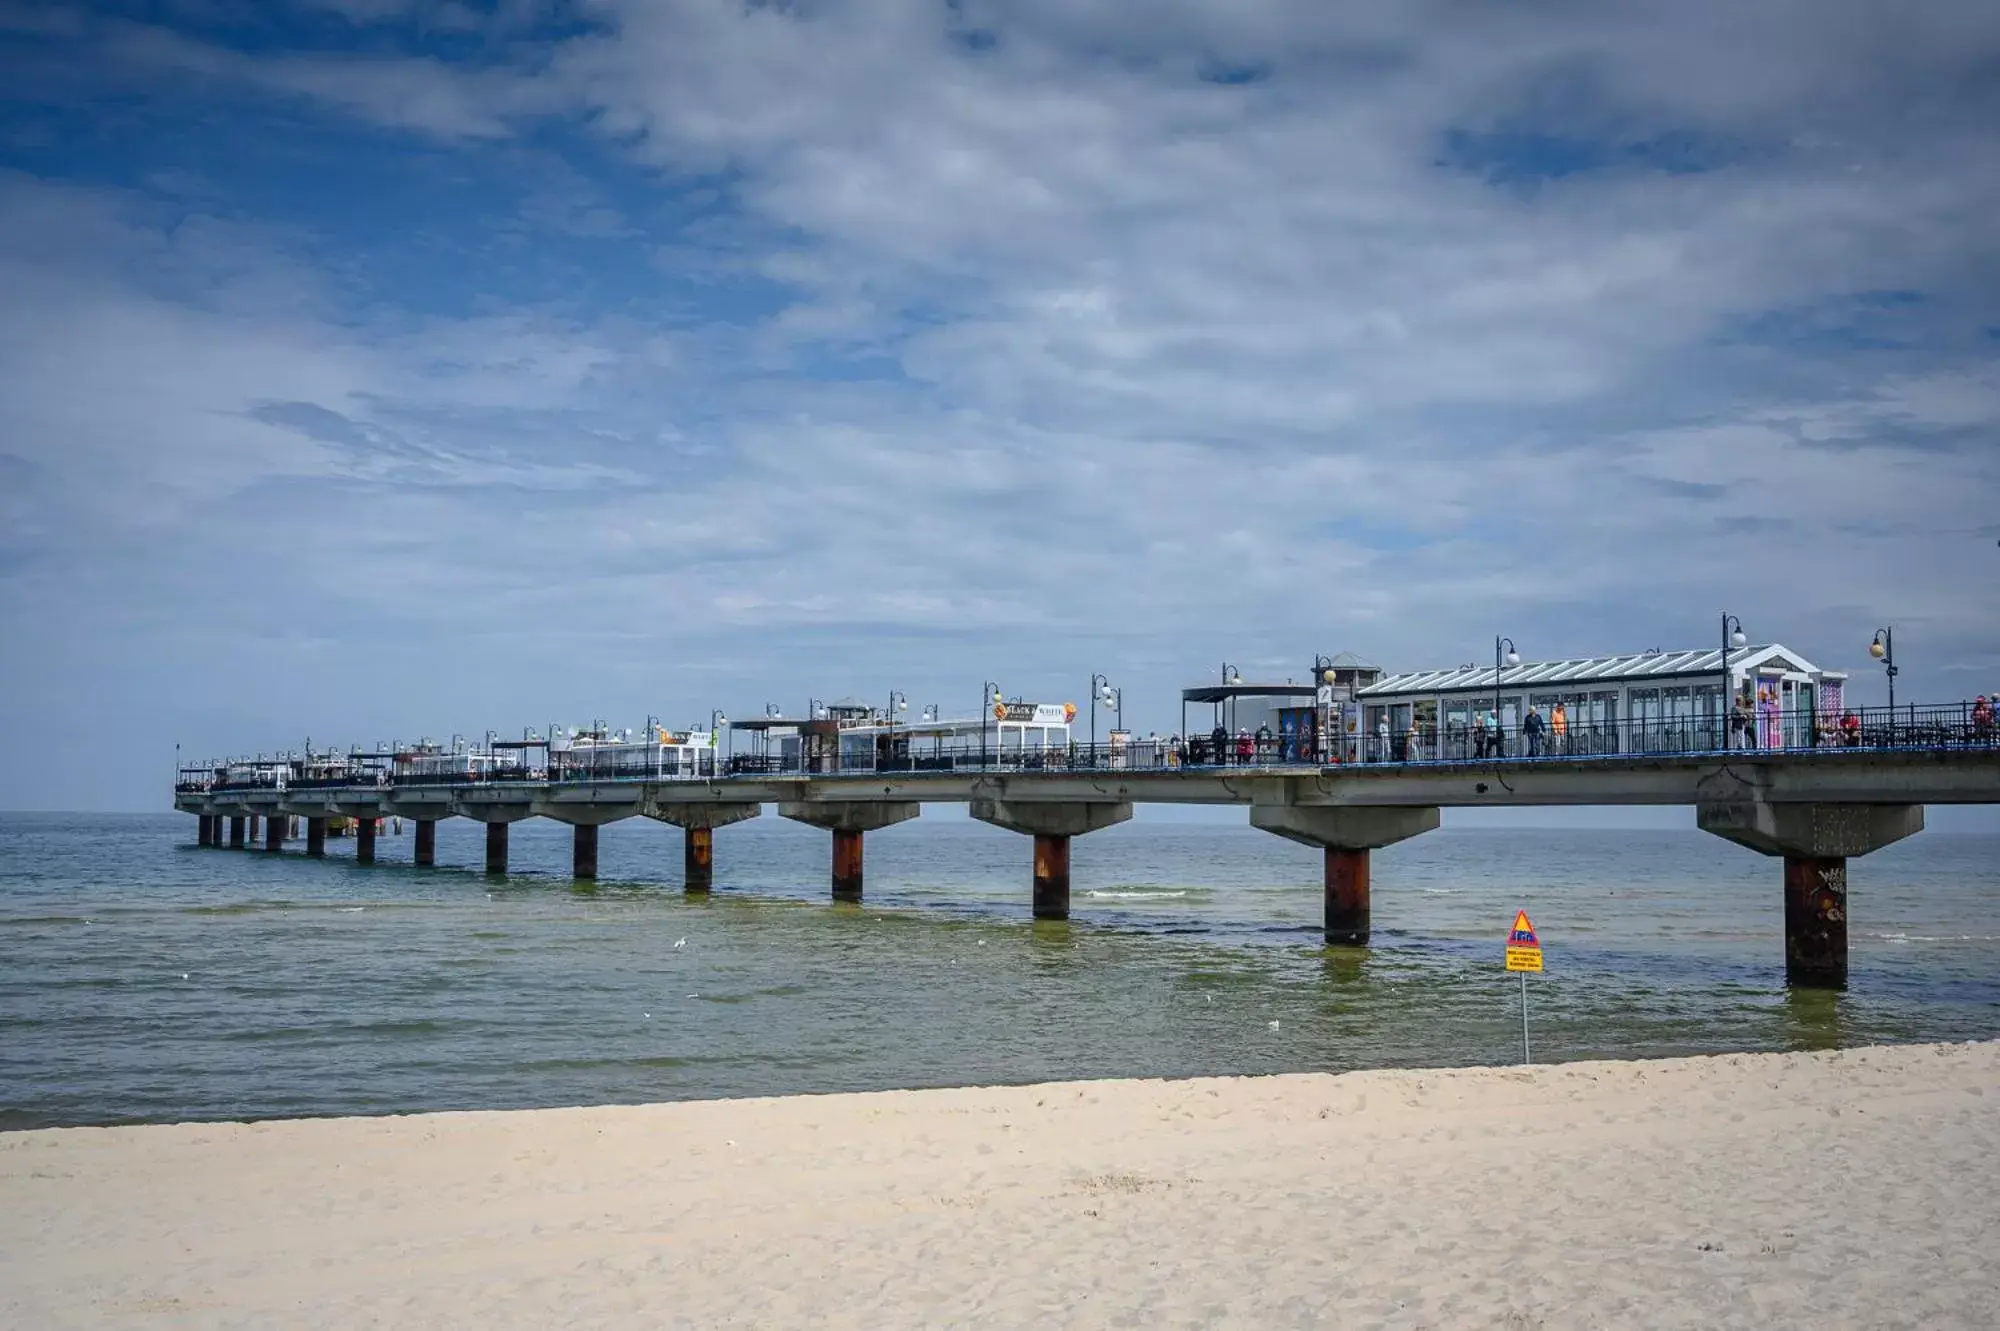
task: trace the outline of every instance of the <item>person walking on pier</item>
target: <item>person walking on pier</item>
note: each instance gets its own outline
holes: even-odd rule
[[[1550,721],[1551,736],[1554,752],[1558,755],[1564,755],[1567,751],[1568,720],[1564,702],[1559,700],[1553,705]]]
[[[1523,723],[1523,733],[1526,738],[1526,756],[1532,758],[1541,756],[1545,723],[1537,707],[1531,704]]]
[[[1230,759],[1228,731],[1219,721],[1210,733],[1210,741],[1211,751],[1209,761],[1218,766],[1227,765]]]
[[[1971,714],[1973,737],[1978,744],[1990,744],[1993,740],[1995,728],[1995,708],[1994,701],[1986,695],[1979,695],[1976,699]]]
[[[1482,761],[1488,756],[1489,746],[1489,735],[1487,721],[1487,714],[1483,711],[1477,711],[1474,717],[1473,737],[1474,743],[1474,758]]]

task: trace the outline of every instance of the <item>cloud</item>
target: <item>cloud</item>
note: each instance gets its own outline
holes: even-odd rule
[[[4,450],[42,519],[0,550],[0,611],[16,622],[84,604],[67,666],[9,677],[20,697],[130,682],[101,659],[144,641],[208,728],[251,737],[281,702],[335,723],[388,709],[471,730],[556,699],[567,710],[741,707],[748,696],[903,687],[957,698],[983,673],[1054,694],[1115,666],[1142,725],[1175,723],[1174,688],[1221,658],[1282,676],[1347,645],[1397,667],[1461,660],[1496,629],[1551,657],[1708,638],[1719,605],[1831,665],[1854,664],[1874,624],[1894,618],[1913,645],[1903,675],[2000,654],[2000,612],[1989,596],[2000,399],[1991,364],[2000,270],[1990,64],[2000,45],[1991,6],[1945,5],[1913,24],[1864,5],[1496,7],[1169,1],[1140,22],[1109,1],[828,6],[606,2],[579,18],[530,6],[497,14],[459,47],[417,30],[428,8],[340,4],[343,21],[258,30],[99,24],[87,59],[55,33],[41,96],[67,116],[138,98],[151,159],[127,174],[34,158],[0,185]],[[209,654],[173,645],[198,630],[206,645],[298,676],[282,697],[242,703],[205,680]],[[362,225],[325,194],[414,142],[425,165]],[[175,144],[219,134],[218,107],[284,144],[183,162]],[[243,553],[305,618],[246,621]],[[402,675],[398,699],[352,681],[341,650]],[[432,670],[474,656],[475,677]]]

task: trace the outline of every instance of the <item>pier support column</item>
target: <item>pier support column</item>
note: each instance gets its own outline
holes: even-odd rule
[[[357,864],[371,864],[375,862],[376,854],[377,821],[375,817],[368,815],[360,815],[355,818],[356,851],[355,857]]]
[[[712,890],[713,870],[713,828],[704,826],[684,828],[684,893],[707,893]]]
[[[598,852],[599,828],[595,825],[578,825],[573,828],[573,878],[580,880],[596,880],[598,873]]]
[[[269,852],[281,852],[286,840],[287,816],[282,814],[266,815],[264,847]]]
[[[1366,946],[1371,933],[1370,850],[1327,847],[1323,849],[1324,865],[1323,935],[1327,944],[1335,946]]]
[[[1776,804],[1754,799],[1698,805],[1698,827],[1765,855],[1784,858],[1783,880],[1787,985],[1796,988],[1845,989],[1847,977],[1847,859],[1867,854],[1923,829],[1925,812],[1921,805]]]
[[[208,847],[214,844],[214,817],[207,814],[200,814],[198,818],[198,831],[197,844],[201,847]]]
[[[972,818],[1034,837],[1033,915],[1038,920],[1066,920],[1070,914],[1070,839],[1129,820],[1132,810],[1130,802],[1064,803],[976,799],[969,804]]]
[[[1367,946],[1371,936],[1371,851],[1438,828],[1441,814],[1436,807],[1372,807],[1251,806],[1251,826],[1324,851],[1323,935],[1328,946]]]
[[[307,841],[306,854],[313,857],[323,857],[325,853],[325,844],[327,833],[327,818],[322,816],[308,816],[306,820],[306,837]]]
[[[429,867],[435,865],[436,841],[436,819],[416,819],[413,846],[413,863],[419,867]]]
[[[908,801],[868,801],[864,802],[780,803],[780,816],[833,832],[831,887],[833,901],[859,903],[864,895],[864,834],[918,817],[921,805]]]
[[[503,875],[507,872],[509,833],[510,824],[505,822],[487,822],[485,826],[485,873]]]
[[[1070,834],[1036,834],[1034,838],[1032,904],[1032,911],[1034,919],[1063,920],[1068,919],[1070,904]]]
[[[240,815],[229,816],[228,823],[229,847],[235,849],[244,849],[246,842],[246,819]]]
[[[259,816],[253,814],[246,817],[247,831],[247,845],[254,846],[259,845],[261,834],[261,825],[262,821]]]
[[[684,829],[684,891],[697,894],[711,892],[713,881],[713,831],[717,828],[759,816],[762,806],[752,803],[680,803],[648,798],[640,810],[646,816]]]

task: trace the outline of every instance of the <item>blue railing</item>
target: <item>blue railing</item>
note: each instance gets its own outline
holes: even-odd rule
[[[1322,763],[1311,737],[1279,736],[1268,732],[1135,738],[1115,743],[1075,743],[1052,749],[1008,750],[962,742],[946,745],[921,740],[879,744],[868,752],[812,756],[742,755],[723,757],[715,774],[577,769],[558,761],[550,768],[511,767],[444,775],[399,774],[386,780],[386,789],[462,788],[493,785],[609,784],[891,774],[914,776],[972,773],[1155,772],[1357,767],[1430,767],[1628,762],[1740,752],[1825,757],[1894,751],[1952,752],[2000,749],[2000,729],[1991,708],[1968,703],[1851,709],[1835,716],[1805,712],[1740,714],[1721,723],[1709,717],[1554,725],[1548,719],[1505,727],[1411,724],[1400,731],[1341,737],[1330,759]],[[352,776],[288,781],[288,789],[384,789],[385,778],[373,772]],[[176,784],[176,793],[222,793],[276,790],[274,784],[183,781]]]

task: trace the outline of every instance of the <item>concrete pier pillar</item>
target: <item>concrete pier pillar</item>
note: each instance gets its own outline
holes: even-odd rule
[[[325,853],[325,844],[327,832],[327,819],[322,816],[307,816],[306,835],[307,839],[306,854],[313,857],[323,857]]]
[[[214,844],[214,819],[212,815],[202,814],[198,816],[198,827],[197,844],[201,847],[208,847]]]
[[[682,828],[684,832],[684,892],[708,893],[713,886],[713,832],[717,828],[759,816],[762,806],[754,803],[687,803],[649,799],[640,810],[645,816]]]
[[[490,822],[485,825],[485,873],[503,875],[507,872],[509,832],[510,823],[502,822]]]
[[[1034,841],[1032,906],[1033,918],[1040,920],[1067,920],[1070,907],[1070,834],[1035,834]]]
[[[1366,947],[1371,937],[1371,852],[1439,827],[1441,814],[1436,807],[1377,807],[1251,806],[1251,826],[1323,851],[1324,871],[1323,937],[1329,946]]]
[[[1324,850],[1324,939],[1331,946],[1366,946],[1370,939],[1370,851],[1365,849],[1346,849],[1328,846]]]
[[[971,802],[970,813],[975,819],[1034,837],[1033,914],[1037,920],[1067,920],[1070,901],[1070,838],[1125,821],[1131,817],[1132,804],[1121,802],[1066,803],[976,799]]]
[[[831,886],[833,901],[855,903],[864,899],[864,834],[914,818],[920,815],[920,805],[907,801],[827,802],[780,803],[780,816],[833,832]]]
[[[436,819],[416,819],[413,849],[413,861],[416,866],[429,867],[435,865],[436,843]]]
[[[247,844],[253,846],[260,844],[262,821],[258,815],[249,815],[246,820],[247,826]]]
[[[376,854],[377,820],[371,814],[356,817],[355,824],[356,850],[355,857],[357,864],[371,864],[375,862]]]
[[[598,852],[599,828],[595,825],[578,825],[573,828],[573,878],[580,880],[596,880],[598,873]]]
[[[234,849],[244,849],[246,842],[246,819],[240,815],[229,816],[228,823],[229,846]]]
[[[1847,980],[1846,859],[1786,855],[1784,862],[1784,905],[1787,985],[1797,988],[1845,989]]]
[[[270,815],[265,818],[265,834],[264,845],[267,852],[282,852],[286,839],[287,816],[282,815]]]
[[[1847,860],[1871,852],[1923,829],[1925,809],[1918,805],[1777,804],[1755,797],[1697,806],[1698,827],[1768,856],[1783,857],[1784,918],[1787,985],[1800,989],[1845,989],[1847,978]]]

